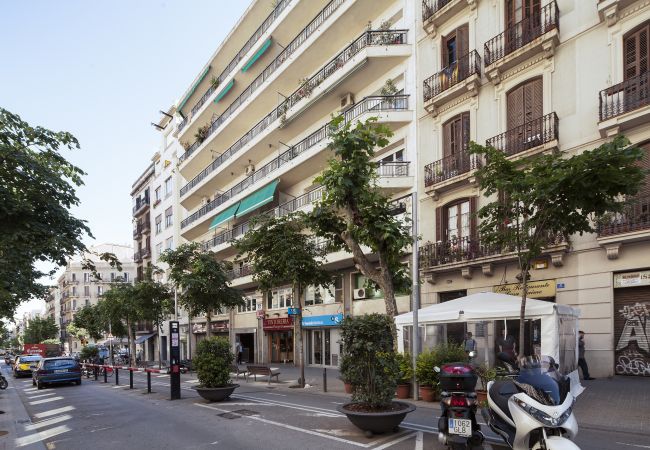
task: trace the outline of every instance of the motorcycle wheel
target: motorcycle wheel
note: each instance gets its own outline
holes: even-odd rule
[[[5,389],[8,387],[8,383],[6,379],[3,377],[1,378],[0,379],[0,389],[4,390]]]

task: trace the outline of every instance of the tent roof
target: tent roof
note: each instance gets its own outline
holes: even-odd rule
[[[521,303],[521,297],[489,292],[480,292],[453,300],[419,309],[418,316],[418,323],[431,322],[447,322],[489,320],[497,320],[507,318],[519,318]],[[527,299],[526,306],[526,316],[533,317],[555,314],[556,310],[560,314],[578,316],[579,310],[566,305],[561,305],[543,300]],[[401,325],[413,324],[413,312],[408,312],[395,317],[396,324]]]

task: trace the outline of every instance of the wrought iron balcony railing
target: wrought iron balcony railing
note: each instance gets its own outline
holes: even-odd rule
[[[145,198],[138,199],[136,200],[136,204],[134,205],[132,210],[134,215],[138,213],[146,207],[148,207],[150,203],[150,199],[147,197],[143,197]]]
[[[425,22],[441,9],[448,4],[454,0],[422,0],[422,18],[423,22]]]
[[[390,162],[380,161],[377,168],[377,172],[380,177],[408,177],[409,173],[410,161],[398,161]]]
[[[239,278],[253,274],[252,273],[252,267],[249,265],[244,265],[240,267],[236,267],[227,272],[227,276],[229,280],[233,280],[234,279]]]
[[[423,83],[424,101],[426,102],[468,78],[473,75],[480,75],[481,65],[481,59],[477,51],[474,50],[461,57],[456,61],[439,72],[426,79]]]
[[[482,164],[480,158],[476,155],[469,154],[465,149],[458,154],[450,155],[426,165],[425,168],[425,186],[429,187],[475,169],[480,168]]]
[[[539,11],[515,24],[485,43],[484,48],[485,65],[488,66],[530,43],[539,37],[555,29],[559,30],[559,9],[555,0],[545,6]]]
[[[549,142],[558,139],[559,135],[559,121],[556,113],[552,112],[544,116],[502,133],[487,140],[486,144],[504,152],[509,156],[514,155]]]
[[[597,232],[599,237],[603,237],[638,231],[645,230],[650,230],[650,198],[646,196],[632,200],[627,204],[622,212],[609,215],[600,219],[597,225]]]
[[[599,100],[599,113],[600,121],[607,120],[648,105],[650,104],[649,73],[644,74],[631,78],[621,83],[600,91]]]
[[[202,217],[222,204],[233,196],[256,184],[261,180],[266,179],[269,174],[277,170],[320,142],[324,141],[331,134],[329,122],[322,127],[262,167],[246,178],[218,196],[182,221],[181,229]],[[374,96],[365,98],[344,114],[346,124],[365,112],[377,112],[406,109],[408,105],[408,96],[402,95],[395,96]]]

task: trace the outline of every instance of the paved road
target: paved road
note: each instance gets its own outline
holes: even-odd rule
[[[235,396],[228,403],[206,404],[191,388],[197,382],[194,375],[183,375],[182,400],[169,401],[169,379],[166,375],[152,376],[153,394],[146,394],[146,376],[136,373],[133,391],[128,386],[128,375],[121,374],[119,387],[112,378],[107,384],[85,379],[81,386],[60,386],[37,391],[28,379],[10,380],[25,406],[31,420],[15,444],[18,449],[42,440],[49,449],[127,449],[136,448],[213,449],[364,449],[442,449],[437,442],[435,424],[436,408],[420,408],[409,416],[398,433],[367,438],[336,411],[336,406],[344,401],[345,397],[268,386],[264,383],[242,383]],[[583,429],[577,443],[584,449],[598,450],[650,448],[650,437]]]

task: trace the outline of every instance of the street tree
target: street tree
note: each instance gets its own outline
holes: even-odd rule
[[[138,321],[143,320],[144,315],[135,292],[135,288],[133,284],[122,282],[117,282],[112,285],[111,289],[104,293],[104,298],[98,302],[100,312],[107,322],[107,324],[111,324],[111,330],[113,334],[119,336],[118,332],[124,332],[128,335],[130,365],[135,366],[135,325]],[[112,325],[117,325],[121,330],[114,329]]]
[[[267,298],[271,289],[285,283],[291,283],[293,292],[294,306],[298,308],[298,313],[294,320],[294,334],[298,337],[297,350],[295,354],[299,355],[301,376],[299,382],[300,386],[304,388],[304,362],[302,322],[302,294],[308,286],[321,286],[327,289],[332,280],[331,275],[323,267],[327,250],[305,232],[306,228],[305,216],[296,214],[277,218],[273,216],[262,215],[252,220],[252,224],[248,232],[235,243],[239,253],[238,257],[244,257],[252,267],[253,277],[263,294],[263,298]]]
[[[67,325],[66,330],[67,334],[76,339],[80,341],[82,346],[87,345],[88,340],[90,336],[89,332],[84,327],[75,325],[76,315],[72,322]]]
[[[81,308],[76,312],[72,322],[67,329],[68,333],[72,335],[76,338],[82,341],[82,343],[87,342],[88,338],[91,338],[96,340],[101,339],[106,331],[107,325],[107,321],[102,315],[100,309],[97,305],[89,305]]]
[[[46,318],[36,317],[30,320],[24,331],[24,342],[28,344],[37,344],[49,339],[53,339],[58,337],[59,329],[53,317],[50,316]]]
[[[596,149],[568,157],[560,153],[550,153],[519,161],[510,160],[505,153],[492,147],[485,147],[474,143],[470,144],[470,152],[484,157],[486,164],[476,172],[477,181],[484,195],[493,199],[478,210],[478,216],[481,222],[478,228],[482,243],[489,247],[515,252],[517,259],[519,273],[517,277],[521,287],[521,304],[519,334],[519,348],[524,349],[524,319],[531,264],[534,259],[540,257],[544,248],[560,240],[568,241],[570,235],[595,232],[594,225],[605,215],[621,211],[624,206],[623,198],[637,193],[644,174],[637,164],[643,153],[639,148],[632,147],[627,139],[620,136]]]
[[[315,183],[322,185],[324,189],[321,201],[317,202],[308,217],[308,224],[315,234],[328,240],[335,248],[344,249],[352,253],[355,266],[367,279],[371,287],[379,287],[384,295],[386,313],[393,318],[397,313],[395,292],[410,292],[410,277],[403,261],[405,250],[411,243],[411,227],[394,217],[390,200],[378,187],[377,163],[372,161],[377,148],[386,147],[393,132],[386,126],[376,123],[377,118],[371,118],[354,126],[349,123],[341,125],[343,119],[340,115],[331,122],[329,149],[334,153],[325,170],[315,179]],[[364,253],[362,246],[369,247],[373,256]]]
[[[211,322],[214,312],[223,312],[244,303],[241,292],[232,287],[228,275],[228,270],[232,268],[229,263],[218,260],[214,252],[202,250],[199,244],[195,243],[181,244],[176,250],[166,250],[159,260],[169,265],[169,278],[180,290],[178,298],[179,304],[187,310],[190,315],[190,321],[193,316],[205,314],[206,318],[206,336],[211,337]]]

